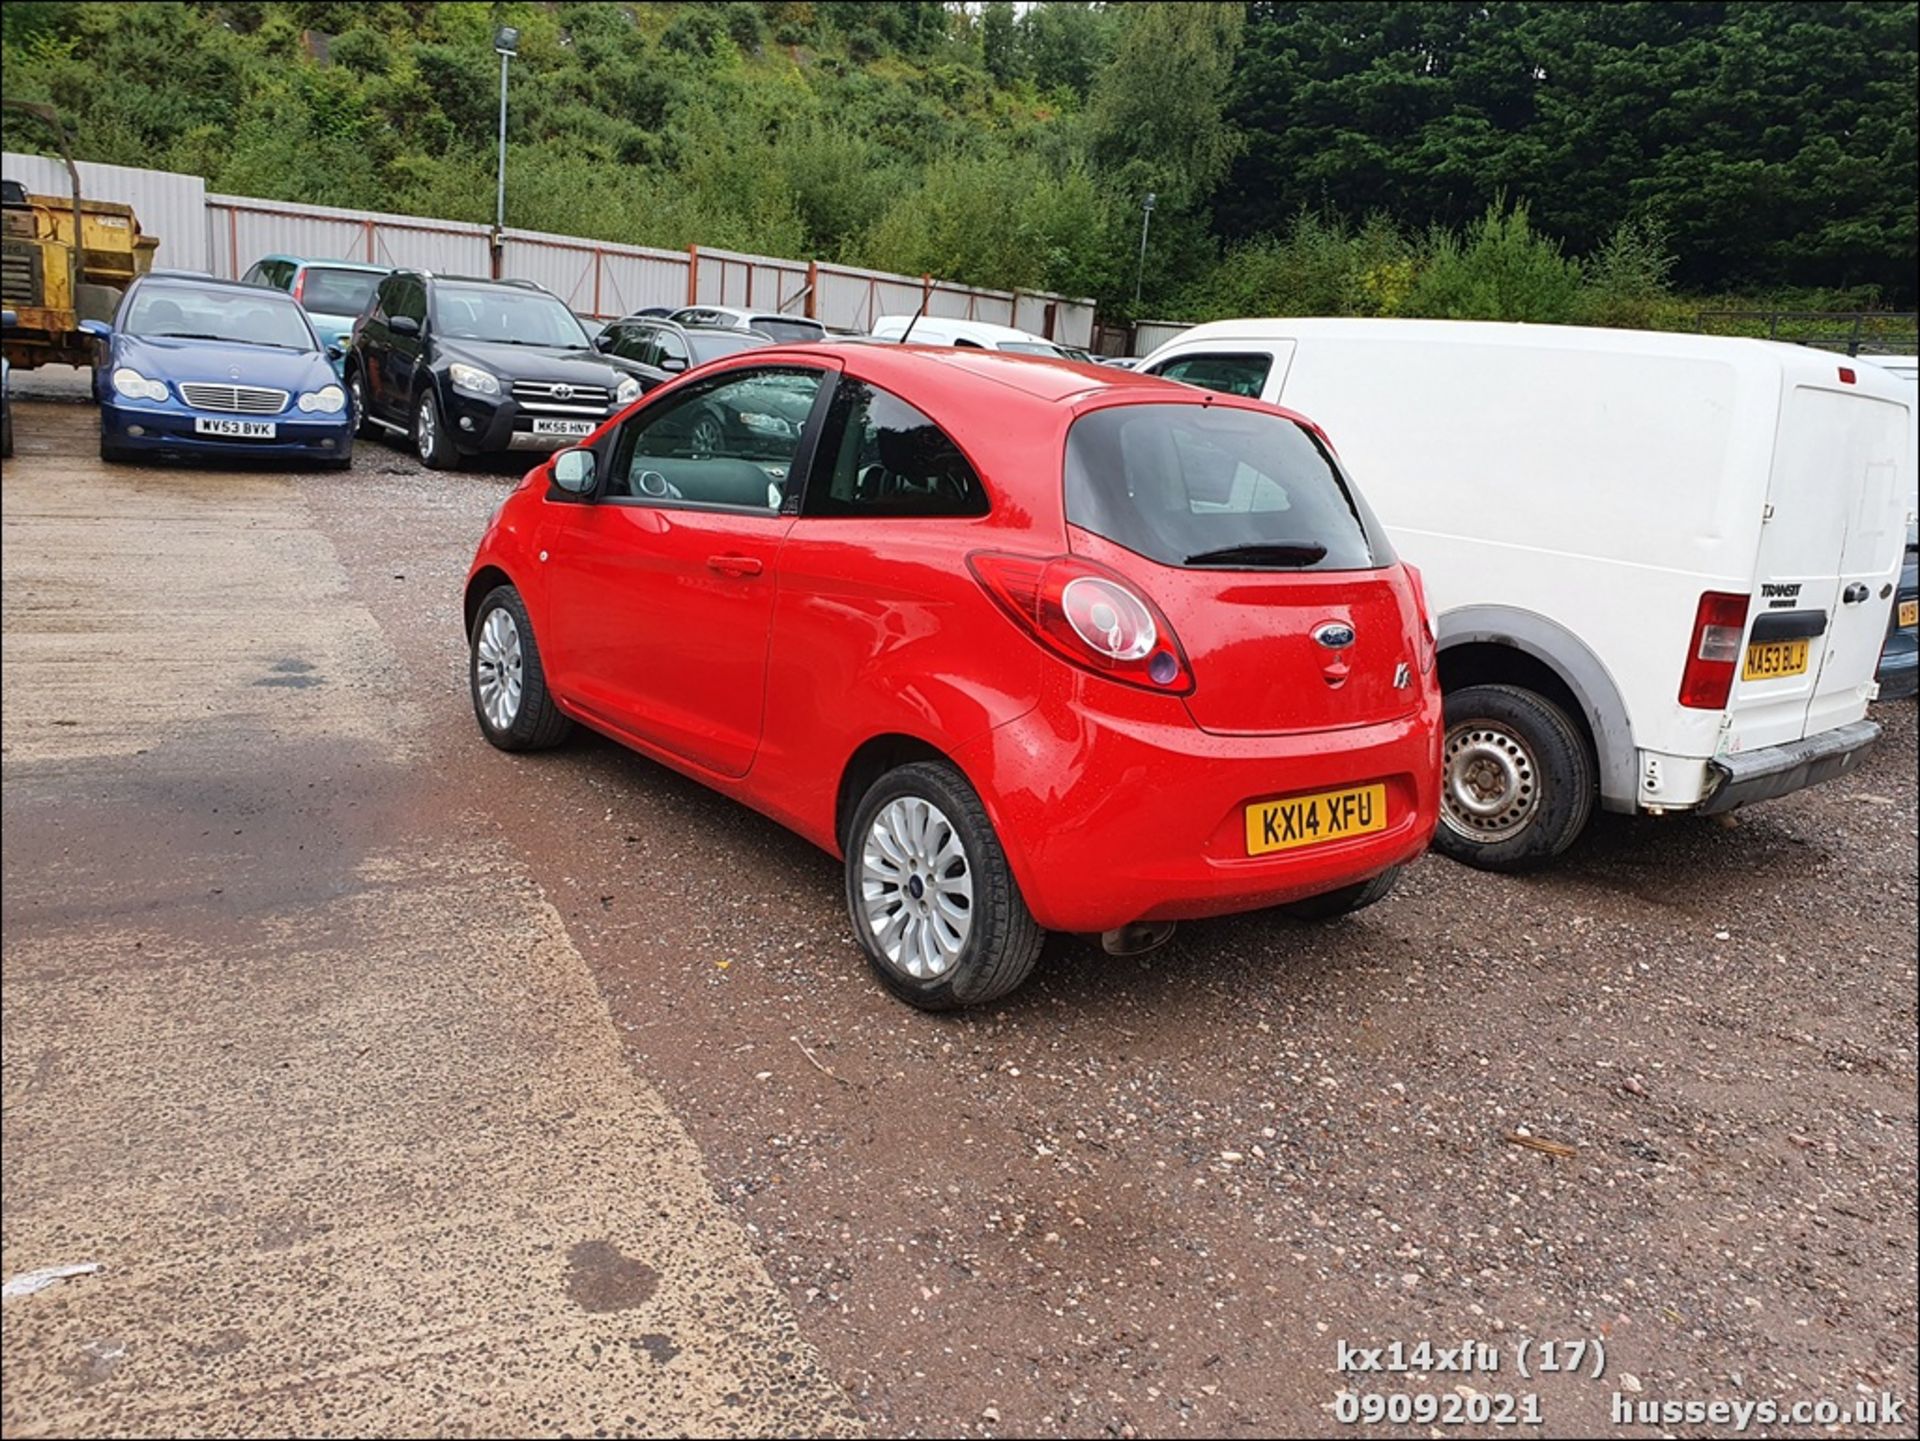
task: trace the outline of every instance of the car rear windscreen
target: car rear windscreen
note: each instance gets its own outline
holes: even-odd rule
[[[382,276],[379,272],[308,267],[305,272],[299,299],[304,308],[314,314],[337,316],[361,314]]]
[[[1194,568],[1315,570],[1358,570],[1392,564],[1393,556],[1383,534],[1323,444],[1302,426],[1276,415],[1221,405],[1145,404],[1097,409],[1078,420],[1069,431],[1065,462],[1066,511],[1069,522],[1163,565]]]
[[[801,343],[821,340],[825,328],[816,322],[781,319],[777,317],[757,315],[751,321],[752,329],[759,331],[782,343]]]

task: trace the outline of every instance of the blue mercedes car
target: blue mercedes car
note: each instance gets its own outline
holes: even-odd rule
[[[255,286],[178,272],[140,277],[126,292],[112,324],[81,322],[101,343],[92,381],[101,416],[100,454],[107,461],[129,460],[143,454],[191,457],[290,458],[344,469],[351,461],[353,423],[332,360],[303,309],[289,295]]]

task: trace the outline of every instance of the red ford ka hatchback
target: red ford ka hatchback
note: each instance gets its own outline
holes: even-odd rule
[[[943,347],[768,348],[704,366],[649,395],[528,475],[497,512],[479,547],[464,596],[473,704],[486,739],[505,751],[552,747],[580,722],[754,807],[842,858],[853,929],[883,984],[912,1005],[936,1009],[995,1000],[1028,976],[1048,929],[1100,934],[1114,952],[1153,945],[1179,920],[1279,906],[1318,919],[1370,905],[1427,845],[1436,822],[1441,706],[1421,591],[1312,423],[1276,408],[1109,368]]]

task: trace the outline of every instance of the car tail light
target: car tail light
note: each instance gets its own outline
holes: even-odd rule
[[[301,269],[296,276],[292,292],[292,296],[297,302],[302,300],[306,275],[305,269]]]
[[[1744,594],[1706,592],[1699,601],[1688,658],[1678,700],[1685,707],[1711,710],[1724,708],[1729,697],[1740,658],[1750,598]]]
[[[1424,585],[1423,575],[1415,566],[1403,563],[1403,567],[1411,583],[1415,597],[1420,628],[1420,667],[1422,674],[1430,673],[1437,655],[1437,641]]]
[[[1075,556],[1044,557],[977,551],[966,558],[974,576],[999,607],[1038,642],[1072,664],[1114,680],[1152,690],[1186,695],[1195,687],[1190,665],[1169,622],[1149,598],[1112,571]]]

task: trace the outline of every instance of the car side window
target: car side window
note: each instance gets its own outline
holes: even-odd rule
[[[658,332],[654,326],[635,326],[626,328],[617,353],[626,358],[642,364],[657,366],[659,353]]]
[[[424,284],[416,277],[401,277],[388,309],[389,318],[404,316],[414,319],[424,327],[427,319],[427,299]]]
[[[607,498],[734,507],[764,513],[778,512],[785,500],[801,439],[821,386],[822,372],[809,369],[761,369],[731,372],[676,393],[659,404],[645,407],[621,428]]]
[[[1148,373],[1218,392],[1256,399],[1260,397],[1273,364],[1273,356],[1263,352],[1182,355],[1155,367]]]
[[[668,358],[678,358],[691,367],[691,357],[683,337],[675,332],[666,330],[657,330],[655,334],[655,351],[649,362],[658,366]]]
[[[955,443],[933,420],[900,398],[865,382],[843,378],[837,386],[826,430],[822,464],[815,467],[815,483],[809,487],[804,513],[813,516],[866,517],[972,517],[986,514],[990,506],[982,481]]]
[[[369,312],[370,319],[384,322],[390,318],[393,312],[393,303],[401,282],[401,276],[389,276],[378,283]]]
[[[256,262],[245,273],[242,277],[242,283],[253,285],[260,285],[266,283],[263,276],[264,266],[262,262]]]

